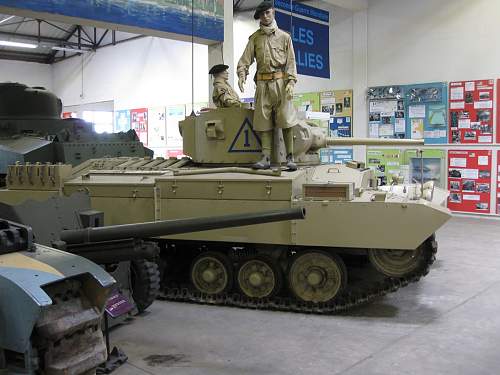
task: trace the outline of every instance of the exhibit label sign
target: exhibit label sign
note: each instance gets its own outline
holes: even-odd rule
[[[60,17],[69,17],[90,21],[112,24],[105,27],[120,29],[124,31],[139,29],[146,35],[157,35],[163,33],[185,35],[191,35],[192,30],[191,1],[176,0],[45,0],[0,0],[0,10],[9,14],[29,15],[25,12],[32,12],[41,13],[40,15],[30,14],[30,17],[49,15],[59,16],[58,21],[75,23]],[[194,0],[194,36],[203,39],[217,41],[224,41],[224,0]],[[154,32],[148,34],[147,29]]]
[[[296,60],[297,70],[299,74],[324,78],[330,78],[329,37],[329,12],[327,11],[292,1],[292,7],[289,1],[277,0],[274,2],[276,10],[276,20],[280,29],[287,31],[291,34],[293,41]]]

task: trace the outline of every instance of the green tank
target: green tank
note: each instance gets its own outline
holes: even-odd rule
[[[80,119],[62,119],[62,101],[56,96],[42,87],[28,87],[22,83],[0,83],[0,177],[5,176],[7,170],[7,166],[16,162],[49,162],[54,163],[59,162],[73,165],[77,165],[88,159],[107,156],[136,156],[141,157],[154,155],[152,151],[144,147],[133,130],[126,132],[107,134],[99,134],[94,131],[94,125]]]
[[[90,194],[92,207],[105,212],[107,225],[193,217],[207,213],[221,215],[272,209],[305,208],[308,214],[305,220],[246,227],[242,230],[222,229],[188,235],[172,235],[155,239],[161,248],[162,297],[171,300],[300,312],[333,313],[347,309],[398,289],[425,276],[434,260],[437,249],[434,233],[450,218],[450,212],[444,205],[448,193],[429,184],[421,185],[390,186],[383,190],[378,188],[373,171],[356,162],[345,165],[320,165],[318,152],[321,148],[331,145],[422,145],[421,141],[349,138],[333,139],[326,137],[323,129],[301,121],[294,128],[294,155],[299,167],[297,171],[287,171],[278,164],[284,160],[282,140],[279,133],[275,134],[273,170],[256,171],[248,167],[260,159],[260,141],[252,126],[253,111],[241,108],[228,108],[209,111],[182,121],[180,125],[186,157],[182,159],[112,158],[90,160],[74,168],[61,178],[61,189],[32,190],[34,195],[63,194],[85,191]],[[8,173],[9,189],[0,193],[0,201],[22,199],[28,172],[27,166],[12,166]]]

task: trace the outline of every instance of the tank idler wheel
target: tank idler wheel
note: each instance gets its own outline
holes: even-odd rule
[[[404,277],[410,274],[419,268],[423,261],[425,263],[425,252],[423,248],[425,243],[414,250],[400,250],[378,249],[372,249],[368,251],[369,258],[372,264],[378,271],[387,276],[397,278]]]
[[[332,301],[347,284],[347,272],[346,267],[342,259],[337,255],[317,250],[310,250],[310,251],[299,253],[292,262],[289,270],[288,277],[289,286],[294,295],[302,301],[318,303]]]
[[[198,256],[194,261],[191,267],[191,280],[194,286],[199,292],[209,294],[217,294],[229,291],[232,287],[233,279],[233,267],[229,258],[225,255],[221,253],[211,252],[205,252]]]
[[[270,257],[259,255],[259,256],[249,259],[243,261],[238,269],[237,278],[238,285],[243,294],[251,298],[265,298],[273,296],[281,289],[283,276],[281,270],[275,261]]]

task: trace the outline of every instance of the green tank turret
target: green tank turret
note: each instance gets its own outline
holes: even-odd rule
[[[77,165],[84,161],[92,158],[108,156],[153,156],[153,152],[144,147],[133,130],[123,133],[99,134],[94,131],[94,125],[80,119],[62,119],[62,101],[56,96],[42,87],[30,87],[17,83],[0,83],[0,178],[6,175],[8,165],[18,162],[49,162],[54,163],[58,162]]]

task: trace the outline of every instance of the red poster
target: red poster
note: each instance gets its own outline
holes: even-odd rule
[[[131,129],[135,130],[136,133],[142,143],[147,147],[148,139],[148,112],[147,108],[141,108],[139,109],[133,109],[129,112],[131,112]]]
[[[450,194],[448,201],[448,208],[453,211],[480,213],[490,213],[491,176],[492,158],[492,150],[448,150],[448,187]]]
[[[493,124],[494,80],[479,80],[473,81],[450,82],[449,87],[449,122],[450,126],[449,139],[449,143],[463,143],[474,144],[481,143],[485,144],[489,143],[493,143]]]
[[[500,79],[498,79],[497,82],[497,115],[496,119],[497,123],[496,129],[497,127],[497,143],[500,143],[500,100]]]
[[[497,158],[497,167],[496,171],[497,179],[497,186],[496,207],[496,213],[500,215],[500,151],[498,151]]]

